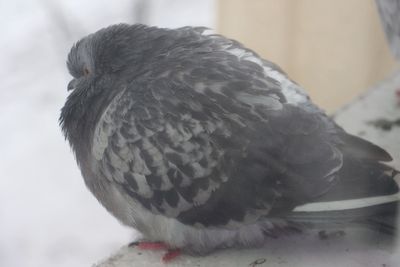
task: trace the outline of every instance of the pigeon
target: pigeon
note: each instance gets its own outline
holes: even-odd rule
[[[396,213],[400,197],[396,170],[383,163],[393,159],[385,150],[365,140],[347,133],[311,101],[304,89],[293,81],[275,64],[262,58],[255,52],[236,41],[214,33],[205,27],[160,28],[137,24],[119,24],[104,28],[83,38],[73,45],[67,60],[67,66],[73,78],[68,85],[69,94],[60,116],[60,125],[72,148],[86,185],[103,206],[122,223],[139,231],[147,242],[161,242],[170,248],[198,255],[210,253],[217,249],[233,247],[254,247],[263,245],[272,237],[278,237],[288,232],[329,225],[367,225],[378,231],[393,234],[397,228]]]

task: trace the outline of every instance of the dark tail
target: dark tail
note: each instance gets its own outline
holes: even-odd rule
[[[342,169],[339,174],[340,179],[337,184],[333,186],[329,192],[310,203],[296,207],[288,217],[288,220],[298,223],[306,224],[323,228],[349,226],[362,226],[367,227],[376,231],[392,235],[396,235],[400,223],[398,218],[400,198],[399,186],[400,178],[400,173],[386,165],[375,162],[346,159]]]

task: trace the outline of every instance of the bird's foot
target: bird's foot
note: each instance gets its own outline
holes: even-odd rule
[[[167,250],[167,251],[162,258],[163,263],[168,263],[176,258],[181,254],[181,250],[179,249],[172,249],[166,244],[162,242],[156,242],[141,241],[137,242],[133,242],[128,245],[130,247],[136,247],[143,250]]]
[[[153,242],[142,241],[138,242],[133,242],[128,245],[130,247],[136,247],[143,250],[159,250],[168,249],[168,247],[165,243],[161,242]]]

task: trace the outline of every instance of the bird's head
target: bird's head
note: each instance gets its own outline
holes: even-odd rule
[[[67,65],[69,71],[73,78],[68,85],[68,90],[86,90],[97,80],[106,76],[117,76],[121,79],[121,73],[129,71],[129,79],[136,73],[140,71],[140,67],[143,66],[145,58],[146,43],[149,27],[139,24],[133,25],[123,24],[119,24],[102,29],[79,40],[72,48],[68,56]]]
[[[61,111],[60,122],[67,137],[71,135],[79,136],[82,127],[89,121],[93,122],[111,100],[124,86],[129,80],[134,79],[135,74],[139,73],[145,56],[141,47],[146,47],[144,44],[147,39],[146,35],[148,27],[143,25],[136,25],[118,24],[100,30],[83,38],[73,45],[68,56],[67,65],[69,72],[73,78],[68,85],[68,90],[72,91]]]

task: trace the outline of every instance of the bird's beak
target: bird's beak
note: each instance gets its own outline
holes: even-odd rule
[[[76,79],[72,79],[68,84],[67,89],[69,91],[74,89],[76,85]]]

